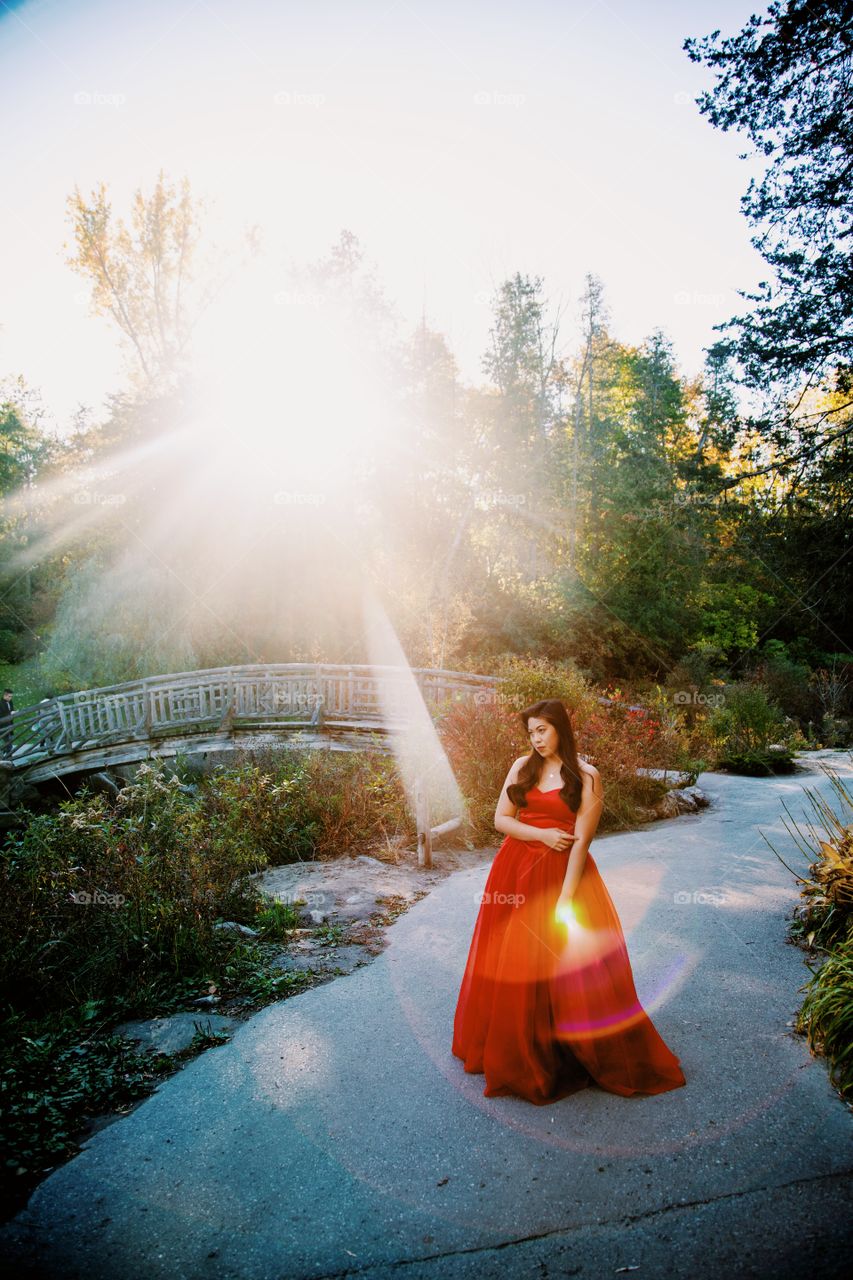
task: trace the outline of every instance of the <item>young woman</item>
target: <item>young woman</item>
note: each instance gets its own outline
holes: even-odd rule
[[[533,749],[510,767],[496,810],[495,827],[506,834],[492,865],[477,918],[455,1012],[452,1052],[464,1062],[465,1072],[485,1074],[484,1096],[517,1095],[539,1105],[553,1102],[593,1083],[616,1094],[660,1093],[686,1084],[678,1059],[667,1047],[639,1002],[619,917],[589,850],[602,811],[604,794],[597,769],[578,758],[573,731],[563,702],[547,698],[520,712]]]

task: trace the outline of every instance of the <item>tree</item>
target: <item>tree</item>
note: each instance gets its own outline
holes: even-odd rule
[[[580,489],[582,458],[586,455],[590,463],[595,452],[596,419],[594,389],[597,385],[596,362],[608,345],[607,326],[609,318],[604,301],[602,281],[588,272],[585,278],[584,292],[580,300],[583,343],[583,349],[575,370],[574,405],[571,415],[571,451],[569,464],[570,482],[568,498],[569,515],[568,544],[569,564],[574,566],[576,558],[576,548],[580,515]]]
[[[548,439],[554,416],[553,377],[557,362],[556,348],[559,332],[559,317],[551,323],[546,322],[541,294],[542,281],[539,277],[531,278],[518,274],[504,282],[497,291],[493,326],[490,331],[491,348],[483,358],[483,368],[492,378],[504,398],[507,408],[507,423],[511,431],[529,446]]]
[[[45,412],[38,393],[20,377],[4,379],[0,387],[0,497],[3,501],[0,510],[0,661],[17,660],[28,655],[38,643],[39,609],[38,593],[43,579],[50,575],[47,566],[37,573],[31,547],[38,533],[36,480],[52,464],[60,450],[59,442],[43,433],[42,422]]]
[[[674,503],[674,480],[678,464],[694,449],[694,439],[688,428],[684,389],[676,369],[670,342],[657,330],[637,349],[609,342],[607,358],[600,371],[597,411],[597,448],[589,470],[591,492],[596,495],[585,518],[577,565],[583,589],[568,587],[578,627],[590,615],[610,654],[628,661],[632,669],[658,675],[679,652],[692,621],[689,590],[703,564],[699,526],[704,514]]]
[[[51,447],[37,425],[44,412],[36,402],[38,397],[19,378],[7,381],[6,387],[0,387],[0,496],[5,496],[22,486],[32,484],[40,463],[47,457]]]
[[[489,444],[493,461],[489,470],[495,498],[502,507],[505,545],[512,548],[508,560],[513,572],[520,571],[529,579],[535,579],[548,564],[555,541],[559,484],[556,462],[559,448],[558,427],[562,420],[560,398],[563,381],[557,352],[561,314],[546,320],[541,278],[516,274],[502,283],[496,292],[489,348],[482,360],[483,371],[490,376],[498,393],[494,403]]]
[[[683,42],[690,58],[717,71],[717,84],[697,99],[701,112],[723,132],[733,128],[748,134],[756,155],[770,158],[764,177],[751,180],[742,201],[743,212],[758,232],[751,240],[774,272],[774,280],[761,282],[756,293],[740,292],[754,306],[717,328],[734,332],[736,353],[746,381],[763,390],[835,386],[841,402],[791,428],[790,401],[784,400],[762,426],[771,436],[777,454],[765,470],[777,468],[788,460],[823,446],[824,423],[834,428],[830,441],[853,430],[853,376],[853,265],[851,261],[851,200],[853,196],[853,98],[850,83],[853,48],[853,2],[833,0],[774,0],[764,17],[753,16],[738,35],[719,41],[720,31]]]
[[[178,191],[166,181],[162,169],[150,197],[137,190],[132,203],[130,228],[114,216],[102,181],[86,201],[77,187],[67,201],[72,222],[76,252],[66,261],[93,285],[92,304],[96,314],[112,316],[133,354],[135,375],[147,392],[170,384],[184,371],[189,343],[195,324],[219,291],[227,277],[222,265],[197,270],[197,252],[201,236],[201,203],[192,199],[188,178],[184,178]],[[245,247],[250,254],[257,248],[256,228],[245,233]]]
[[[703,410],[699,420],[699,433],[696,445],[694,464],[701,469],[707,462],[707,451],[711,448],[723,454],[728,453],[734,445],[739,430],[739,418],[734,375],[731,365],[733,346],[732,342],[718,341],[706,350],[704,377],[702,383]]]

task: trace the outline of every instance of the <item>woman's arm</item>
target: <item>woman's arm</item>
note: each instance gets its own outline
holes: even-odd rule
[[[494,824],[498,831],[523,841],[544,843],[563,849],[569,846],[574,838],[573,834],[556,829],[542,829],[515,819],[518,809],[509,799],[507,793],[508,786],[515,782],[521,767],[527,756],[522,756],[515,761],[508,773],[495,811]]]
[[[561,897],[568,898],[573,895],[581,879],[590,843],[597,829],[603,808],[603,790],[598,770],[594,766],[586,764],[582,769],[582,797],[575,824],[575,841],[571,850],[564,879]]]

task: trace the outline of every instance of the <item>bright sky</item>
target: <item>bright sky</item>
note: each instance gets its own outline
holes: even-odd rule
[[[738,205],[751,169],[737,158],[746,140],[711,128],[692,100],[711,78],[680,49],[685,36],[738,31],[752,12],[744,0],[667,0],[648,6],[626,0],[390,1],[149,0],[137,6],[106,0],[0,0],[0,46],[6,180],[0,193],[0,376],[19,373],[42,392],[62,431],[79,403],[96,406],[123,381],[116,332],[109,322],[89,316],[85,283],[64,262],[70,230],[64,201],[77,184],[85,196],[103,179],[117,212],[126,217],[134,189],[150,190],[161,166],[172,181],[188,175],[195,195],[210,200],[210,234],[224,246],[247,224],[260,224],[273,264],[325,256],[344,227],[356,234],[407,327],[418,322],[425,302],[428,323],[446,334],[466,380],[478,382],[490,322],[489,301],[497,283],[516,271],[544,277],[548,298],[569,307],[562,325],[571,348],[583,275],[590,270],[603,278],[616,338],[637,343],[659,326],[673,339],[684,373],[698,372],[715,324],[741,309],[735,290],[751,288],[765,273]],[[271,271],[268,306],[288,284]],[[265,304],[261,298],[253,321],[263,329]]]

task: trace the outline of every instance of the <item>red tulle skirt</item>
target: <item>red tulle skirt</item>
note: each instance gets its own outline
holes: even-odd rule
[[[620,920],[592,856],[588,853],[568,924],[556,918],[555,909],[565,876],[570,850],[558,853],[542,842],[526,842],[507,835],[495,856],[480,904],[455,1013],[452,1052],[463,1061],[466,1072],[485,1074],[484,1096],[518,1095],[537,1105],[551,1103],[591,1084],[621,1095],[662,1093],[687,1083],[678,1059],[668,1048],[639,1002]],[[575,815],[556,790],[545,792],[532,788],[516,818],[530,825],[573,830]]]

